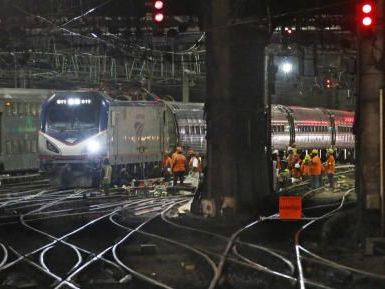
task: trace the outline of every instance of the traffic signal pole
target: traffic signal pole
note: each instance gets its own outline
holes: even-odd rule
[[[358,2],[358,8],[357,12],[358,16],[359,62],[359,91],[356,115],[357,119],[356,125],[358,160],[358,188],[361,210],[361,220],[366,211],[370,210],[380,210],[381,226],[381,232],[384,237],[385,233],[385,206],[383,182],[381,182],[384,172],[381,171],[383,160],[383,143],[381,139],[381,132],[380,117],[380,96],[381,92],[385,87],[384,78],[384,61],[385,57],[384,52],[384,23],[383,19],[384,15],[384,0],[378,0],[374,12],[375,17],[373,27],[364,25],[363,5],[362,1]]]

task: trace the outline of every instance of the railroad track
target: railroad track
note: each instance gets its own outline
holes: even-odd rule
[[[351,283],[351,288],[368,288],[358,286],[360,282],[372,282],[373,288],[381,288],[383,279],[376,275],[355,271],[319,256],[307,246],[312,240],[303,235],[313,224],[332,216],[337,208],[344,209],[348,193],[339,204],[332,203],[322,207],[322,214],[309,208],[304,219],[298,222],[281,222],[276,215],[258,219],[241,227],[235,225],[225,230],[212,228],[208,230],[207,221],[180,216],[177,209],[191,198],[182,196],[140,198],[136,196],[129,196],[124,192],[116,191],[107,196],[93,190],[71,190],[61,191],[46,189],[29,193],[23,192],[9,197],[3,196],[0,200],[0,287],[61,288],[201,288],[318,288],[322,289],[347,288],[328,282],[332,276],[345,282],[354,274],[362,278]],[[271,230],[277,233],[275,242],[271,237]]]
[[[66,191],[44,191],[16,199],[11,198],[1,203],[2,207],[13,213],[9,215],[2,215],[3,221],[0,226],[1,233],[0,252],[0,281],[3,286],[34,286],[38,288],[81,288],[90,282],[97,286],[96,273],[91,279],[87,276],[95,270],[104,271],[103,283],[110,279],[111,283],[120,284],[119,282],[125,275],[125,269],[116,263],[111,256],[112,248],[125,238],[127,230],[123,229],[111,222],[110,217],[120,211],[129,212],[134,215],[146,215],[157,214],[167,206],[182,201],[180,197],[160,199],[156,202],[152,199],[131,199],[127,200],[125,194],[108,197],[99,196],[87,197],[93,191],[87,190],[70,190]],[[35,276],[30,279],[21,276]],[[33,272],[33,274],[26,274],[26,272]]]

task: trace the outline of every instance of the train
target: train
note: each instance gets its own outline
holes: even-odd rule
[[[153,101],[127,101],[113,99],[101,92],[89,91],[57,92],[47,99],[42,106],[41,119],[39,135],[39,151],[42,170],[50,174],[54,184],[60,184],[60,172],[65,164],[70,164],[72,173],[71,180],[78,186],[91,186],[97,183],[100,172],[101,160],[107,157],[113,167],[113,176],[117,176],[121,169],[125,168],[127,173],[138,178],[145,178],[159,176],[161,172],[160,162],[165,151],[171,151],[179,144],[185,147],[189,147],[202,154],[206,151],[205,132],[205,123],[203,115],[203,104],[184,103]]]
[[[113,176],[118,176],[122,169],[134,178],[146,178],[160,175],[163,152],[172,152],[177,145],[193,150],[204,156],[206,152],[206,126],[203,103],[185,103],[156,100],[152,101],[134,101],[114,99],[98,91],[57,91],[42,104],[40,120],[40,129],[38,138],[39,156],[41,163],[41,169],[49,173],[56,182],[60,183],[60,173],[65,165],[71,168],[71,181],[78,186],[91,186],[97,184],[100,174],[101,162],[104,158],[108,158],[113,168]],[[271,124],[272,147],[281,150],[286,150],[288,146],[293,145],[304,150],[316,148],[323,150],[332,147],[345,153],[354,152],[354,137],[352,130],[354,119],[354,112],[313,108],[308,108],[292,106],[272,105]]]
[[[0,88],[0,174],[14,174],[23,173],[27,171],[37,171],[39,167],[38,148],[39,117],[41,105],[46,98],[52,94],[52,90],[36,89],[8,88]]]

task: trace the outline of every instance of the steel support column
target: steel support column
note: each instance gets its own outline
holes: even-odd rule
[[[384,6],[384,0],[379,0],[377,9],[376,26],[373,33],[362,32],[359,26],[359,92],[356,116],[357,114],[357,131],[358,171],[358,175],[359,197],[362,210],[370,209],[381,210],[380,183],[380,151],[384,148],[380,148],[380,125],[379,118],[380,114],[379,105],[379,99],[381,91],[384,87],[384,30],[383,26]],[[381,219],[381,223],[385,222]]]
[[[211,0],[209,14],[206,24],[207,38],[207,97],[206,106],[208,130],[207,134],[208,148],[207,189],[209,197],[213,198],[220,209],[221,203],[235,200],[240,212],[260,212],[266,205],[263,200],[272,194],[272,190],[270,177],[271,165],[269,158],[270,150],[268,131],[268,105],[264,91],[264,73],[265,63],[264,52],[268,37],[265,27],[251,24],[232,25],[229,17],[234,16],[239,18],[243,15],[232,15],[231,7],[232,1],[228,0]]]

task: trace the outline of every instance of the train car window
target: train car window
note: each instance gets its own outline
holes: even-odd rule
[[[24,113],[24,103],[18,103],[18,113],[19,115],[23,115]]]
[[[21,139],[19,141],[20,153],[25,153],[26,151],[26,149],[25,140]]]
[[[196,134],[200,135],[200,133],[201,135],[200,126],[195,126]]]
[[[6,154],[8,155],[12,154],[12,146],[11,141],[6,141]]]
[[[185,127],[180,127],[180,134],[184,135],[185,133],[186,135]]]
[[[196,127],[192,126],[190,128],[190,133],[191,135],[195,135],[195,128]]]
[[[31,150],[31,152],[34,153],[38,152],[37,151],[37,141],[36,140],[32,140],[31,147],[32,145]]]
[[[25,151],[26,153],[30,153],[31,151],[30,140],[26,139],[24,141]]]
[[[31,152],[29,150],[29,143],[27,139],[26,138],[23,142],[23,149],[24,153],[27,153]]]
[[[185,126],[185,134],[188,134],[186,135],[190,134],[190,131],[189,126]]]
[[[18,152],[18,142],[17,140],[13,140],[12,143],[11,153],[13,154],[17,154]]]
[[[34,117],[36,115],[37,111],[36,112],[37,109],[36,104],[31,104],[31,113]]]
[[[25,113],[26,115],[30,115],[30,103],[25,103]]]
[[[13,103],[12,108],[12,114],[14,115],[18,114],[17,113],[18,106],[17,103]]]

